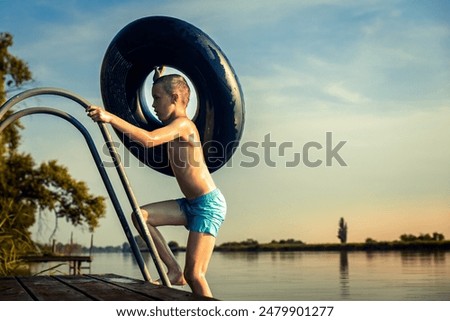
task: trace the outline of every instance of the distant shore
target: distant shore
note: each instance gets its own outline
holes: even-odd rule
[[[289,240],[285,241],[273,241],[269,243],[259,243],[253,240],[238,242],[230,242],[217,245],[214,249],[215,252],[248,252],[291,251],[450,251],[450,240],[434,241],[435,240],[393,241],[375,241],[360,243],[346,243],[344,244],[338,243],[307,244],[300,241]],[[128,246],[104,247],[82,248],[81,252],[99,253],[118,252],[132,252]],[[186,248],[177,244],[169,244],[170,247],[173,252],[184,252]],[[144,246],[140,246],[141,252],[148,252],[148,249]]]
[[[387,241],[359,243],[347,243],[343,244],[337,243],[315,244],[293,243],[265,243],[261,244],[257,243],[250,244],[244,243],[227,243],[220,245],[215,248],[215,251],[220,252],[245,251],[257,252],[270,251],[378,251],[401,250],[406,250],[425,251],[436,250],[445,251],[450,250],[450,240],[446,240],[442,241],[413,241],[409,242],[399,241]]]

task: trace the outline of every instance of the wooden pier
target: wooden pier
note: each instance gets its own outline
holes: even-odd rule
[[[196,301],[213,299],[194,295],[190,292],[151,283],[145,281],[114,274],[106,274],[102,275],[69,275],[47,276],[22,276],[0,277],[0,301],[109,301],[185,301],[192,300]]]
[[[82,269],[90,269],[90,264],[92,261],[92,256],[62,255],[54,255],[50,256],[27,256],[22,258],[26,262],[42,263],[51,262],[69,262],[69,273],[76,275],[80,275]],[[83,266],[82,263],[88,263],[88,266]]]

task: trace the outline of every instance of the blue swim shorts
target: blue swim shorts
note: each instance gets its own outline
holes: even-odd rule
[[[186,228],[191,231],[210,234],[217,238],[218,231],[225,218],[227,207],[225,199],[219,189],[216,189],[208,193],[197,198],[190,200],[185,198],[181,198],[176,200],[179,205],[181,210],[186,216],[187,220],[187,224]]]

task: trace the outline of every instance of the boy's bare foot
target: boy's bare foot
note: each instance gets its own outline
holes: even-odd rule
[[[172,285],[179,286],[183,286],[187,284],[187,283],[182,273],[167,273],[168,277],[171,284]],[[159,279],[151,283],[158,285],[162,285],[163,283],[161,279]]]

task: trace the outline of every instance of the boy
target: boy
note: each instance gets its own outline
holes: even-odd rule
[[[179,75],[160,76],[163,68],[157,68],[152,89],[153,107],[157,116],[165,126],[150,132],[135,126],[112,114],[96,106],[90,106],[87,113],[94,121],[109,123],[116,129],[126,134],[130,139],[137,141],[149,148],[168,142],[169,162],[181,190],[185,198],[160,202],[146,205],[142,207],[142,214],[162,261],[167,267],[167,275],[172,285],[183,285],[187,282],[195,294],[213,297],[205,277],[219,228],[225,218],[226,210],[226,203],[223,196],[216,186],[205,163],[202,147],[196,125],[186,116],[186,108],[189,101],[190,89],[185,79]],[[163,225],[183,225],[189,230],[189,234],[187,243],[185,268],[183,272],[157,227]],[[135,215],[132,213],[133,222],[139,231]]]

